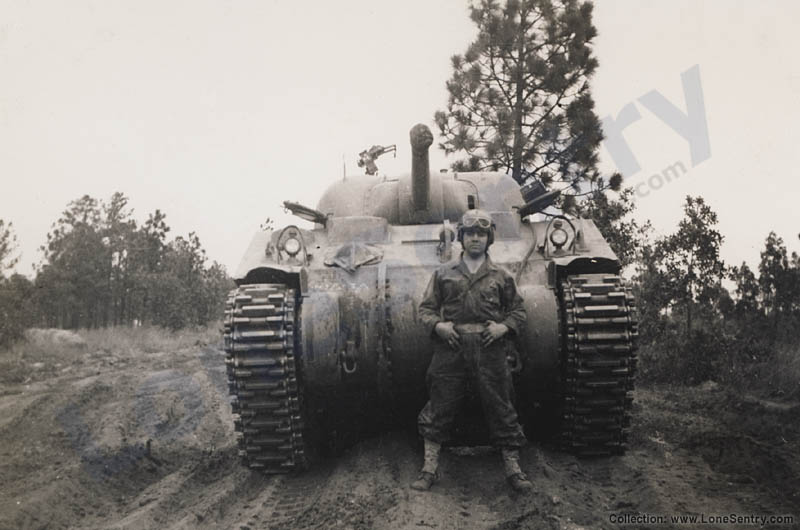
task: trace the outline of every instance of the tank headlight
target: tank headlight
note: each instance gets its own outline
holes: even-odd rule
[[[294,256],[299,252],[301,248],[301,244],[299,240],[293,237],[288,239],[284,243],[284,249],[290,256]]]
[[[564,229],[560,228],[556,228],[550,232],[550,240],[553,245],[557,248],[561,248],[567,243],[568,239],[568,234]]]

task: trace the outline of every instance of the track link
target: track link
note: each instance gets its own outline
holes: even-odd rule
[[[560,284],[562,357],[562,386],[564,393],[564,405],[562,415],[561,443],[564,450],[583,456],[597,456],[624,453],[626,446],[630,422],[630,415],[637,359],[635,354],[638,326],[632,292],[618,276],[605,274],[568,275]]]
[[[296,331],[295,291],[282,284],[254,284],[242,286],[230,292],[226,305],[224,324],[224,339],[225,359],[232,410],[235,415],[234,425],[243,464],[270,473],[285,473],[306,467],[300,388],[295,357]]]

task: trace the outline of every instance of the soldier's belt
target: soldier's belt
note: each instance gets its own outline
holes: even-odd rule
[[[465,324],[455,324],[454,328],[458,334],[479,334],[483,332],[486,328],[486,324],[472,323]]]

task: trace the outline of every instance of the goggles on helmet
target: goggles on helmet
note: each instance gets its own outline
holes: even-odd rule
[[[471,228],[476,227],[488,230],[492,225],[492,220],[484,217],[465,216],[461,223],[464,228]]]

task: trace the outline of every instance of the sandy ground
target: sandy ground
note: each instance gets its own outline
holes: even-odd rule
[[[632,444],[626,456],[583,461],[533,443],[523,451],[523,465],[536,485],[533,495],[517,496],[504,482],[498,455],[488,450],[451,450],[442,455],[441,478],[428,493],[410,490],[422,457],[415,439],[405,433],[391,433],[364,441],[337,458],[318,461],[311,470],[299,476],[263,476],[238,465],[221,352],[213,347],[198,347],[181,351],[136,354],[87,353],[80,366],[54,371],[35,369],[24,383],[0,385],[0,528],[109,528],[130,529],[229,528],[242,530],[266,528],[448,529],[475,528],[648,528],[642,520],[620,518],[625,514],[668,518],[658,528],[691,528],[699,525],[670,523],[669,516],[758,516],[794,515],[794,524],[765,524],[766,528],[800,527],[800,406],[725,392],[712,384],[690,389],[638,388],[636,395]],[[701,528],[759,528],[741,521],[737,523],[713,522]]]

